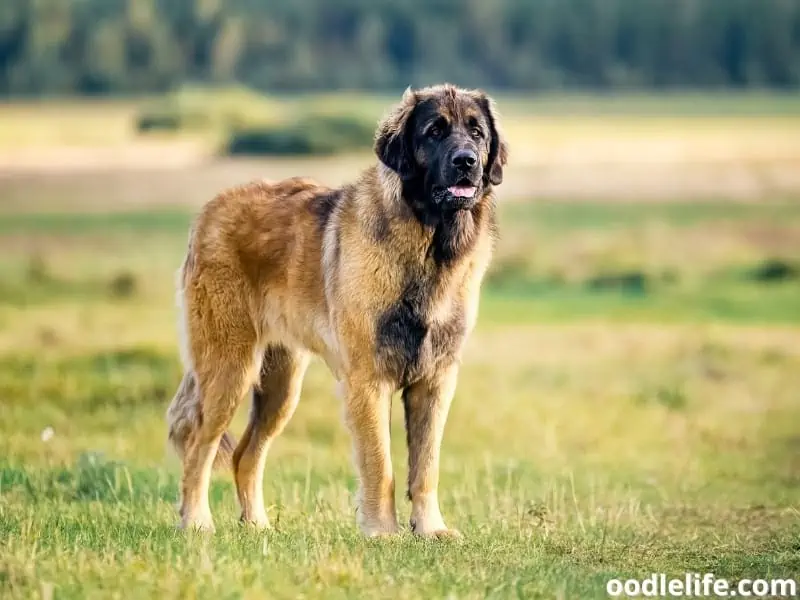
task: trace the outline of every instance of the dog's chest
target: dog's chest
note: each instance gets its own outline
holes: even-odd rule
[[[393,303],[378,316],[376,327],[376,357],[379,369],[399,386],[404,387],[434,373],[438,369],[456,360],[467,333],[465,309],[461,300],[452,293],[443,293],[434,277],[412,279]]]

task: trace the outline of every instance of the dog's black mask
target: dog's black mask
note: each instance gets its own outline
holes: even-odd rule
[[[397,172],[403,183],[404,197],[419,218],[424,222],[433,224],[456,212],[473,209],[491,186],[502,183],[502,167],[505,162],[506,151],[505,144],[500,138],[490,100],[481,92],[469,92],[450,86],[440,86],[416,92],[407,91],[400,107],[384,123],[376,141],[376,152],[383,163]]]

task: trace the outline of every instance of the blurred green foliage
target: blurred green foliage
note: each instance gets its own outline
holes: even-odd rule
[[[233,131],[225,150],[230,155],[329,155],[354,150],[368,149],[372,142],[375,125],[372,121],[345,115],[311,115],[288,123],[246,128]]]
[[[162,91],[187,82],[222,83],[240,82],[271,91],[338,89],[390,89],[448,79],[463,85],[536,90],[581,87],[600,89],[670,87],[796,87],[800,81],[800,3],[789,0],[467,0],[410,0],[401,3],[384,0],[274,0],[268,2],[205,0],[4,0],[0,5],[0,94],[96,94]],[[169,125],[169,118],[148,121],[152,127]]]
[[[347,102],[328,103],[324,97],[299,99],[294,102],[287,102],[239,86],[204,88],[190,85],[163,96],[145,105],[137,116],[136,129],[141,133],[167,132],[210,133],[220,138],[223,153],[233,155],[325,155],[370,148],[376,125],[376,114],[374,110],[363,110],[356,104],[352,106]]]
[[[273,100],[262,94],[241,86],[209,87],[193,86],[182,86],[171,93],[159,97],[145,104],[138,115],[136,127],[139,132],[168,131],[208,131],[227,132],[232,129],[279,120],[284,116],[285,109],[282,103]]]

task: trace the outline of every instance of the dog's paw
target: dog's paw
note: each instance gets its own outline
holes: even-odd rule
[[[439,540],[461,540],[463,537],[459,530],[451,528],[445,528],[441,529],[437,529],[425,532],[420,532],[414,531],[415,534],[426,539]]]
[[[400,531],[376,531],[372,532],[364,532],[365,537],[370,540],[389,540],[396,539],[400,536]]]
[[[182,518],[178,526],[180,530],[204,533],[215,533],[215,527],[213,521],[210,516],[202,516],[200,517],[186,517]]]
[[[432,522],[425,524],[416,519],[411,519],[409,523],[412,533],[420,537],[428,539],[445,540],[453,540],[462,539],[463,535],[456,529],[447,527],[440,517]]]
[[[239,521],[242,526],[257,531],[262,531],[269,530],[271,527],[270,521],[265,515],[261,517],[250,517],[246,518],[245,515],[241,516]]]
[[[396,523],[386,523],[388,524],[374,525],[370,526],[361,524],[360,528],[364,536],[368,538],[374,539],[389,538],[397,535],[400,533],[400,529]]]
[[[388,538],[398,535],[401,531],[395,519],[384,519],[386,520],[375,522],[359,522],[359,528],[364,536],[368,538]]]
[[[396,535],[401,531],[393,508],[390,510],[374,511],[369,515],[365,514],[360,500],[355,509],[357,525],[362,534],[368,538],[384,538]]]

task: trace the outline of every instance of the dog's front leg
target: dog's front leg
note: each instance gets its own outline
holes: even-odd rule
[[[449,529],[445,524],[439,508],[438,493],[440,450],[445,425],[450,405],[455,392],[458,370],[457,364],[453,364],[435,375],[407,387],[403,393],[409,451],[409,469],[408,494],[412,504],[410,523],[413,532],[419,535],[437,537],[460,537],[460,533],[454,529]]]
[[[345,404],[346,420],[353,439],[355,459],[360,481],[358,497],[357,520],[362,532],[370,537],[398,533],[394,494],[395,489],[390,450],[390,423],[391,391],[387,385],[368,378],[350,377],[345,383]]]

